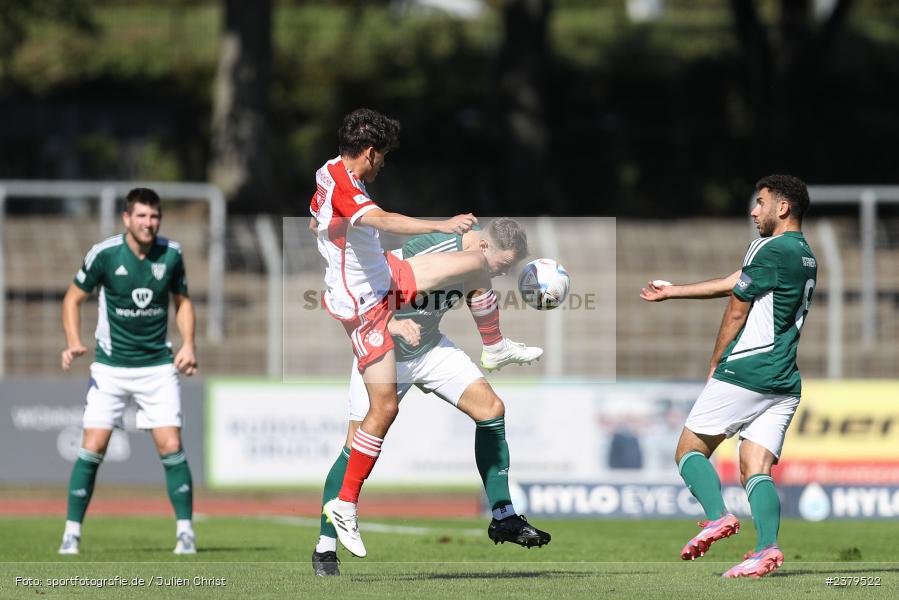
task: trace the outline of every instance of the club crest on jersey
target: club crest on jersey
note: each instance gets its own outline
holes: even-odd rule
[[[132,298],[135,304],[140,308],[144,308],[152,301],[153,295],[153,291],[147,288],[137,288],[132,291]]]
[[[380,347],[384,342],[384,336],[381,330],[376,329],[366,334],[365,338],[365,342],[371,346],[376,347]]]
[[[151,263],[151,270],[154,277],[158,280],[162,280],[166,272],[166,263]]]

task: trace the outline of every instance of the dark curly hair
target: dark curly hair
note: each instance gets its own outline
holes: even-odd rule
[[[357,158],[367,147],[372,147],[379,152],[385,153],[398,145],[400,126],[399,122],[371,109],[361,108],[349,113],[344,119],[339,131],[339,151],[341,155],[350,158]]]
[[[774,197],[790,202],[790,215],[801,223],[803,217],[810,205],[810,201],[806,184],[800,178],[790,175],[773,174],[762,178],[755,184],[755,191],[759,192],[766,187]]]

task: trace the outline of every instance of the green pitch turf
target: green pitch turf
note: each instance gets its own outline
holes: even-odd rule
[[[486,520],[362,520],[362,528],[370,557],[356,560],[341,549],[342,577],[324,579],[313,577],[309,558],[318,533],[314,520],[298,518],[208,518],[195,523],[200,553],[194,557],[173,557],[174,523],[168,519],[95,517],[86,523],[80,557],[57,556],[62,520],[37,518],[0,519],[0,598],[171,598],[187,596],[199,598],[382,598],[386,597],[465,598],[654,598],[698,600],[713,598],[899,598],[899,522],[785,522],[780,540],[786,556],[785,567],[763,580],[724,581],[719,574],[740,560],[755,541],[751,521],[738,536],[717,543],[707,557],[688,564],[678,559],[681,545],[698,530],[688,521],[539,521],[535,524],[553,533],[553,542],[544,548],[527,550],[510,544],[495,546],[485,537]],[[49,586],[49,578],[143,578],[143,587]],[[879,578],[880,587],[827,586],[826,578]],[[41,579],[40,587],[16,585],[16,577]],[[179,586],[176,577],[187,581]]]

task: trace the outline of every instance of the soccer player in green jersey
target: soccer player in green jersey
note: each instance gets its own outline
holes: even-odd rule
[[[740,479],[747,493],[758,540],[743,562],[724,572],[724,577],[760,577],[780,567],[785,559],[776,542],[780,521],[780,502],[770,471],[780,457],[785,434],[800,401],[801,379],[796,363],[797,343],[811,304],[817,273],[816,258],[801,231],[802,219],[810,203],[806,185],[794,176],[773,174],[757,181],[755,206],[751,213],[761,237],[750,244],[740,271],[721,279],[680,286],[652,282],[640,295],[647,301],[659,301],[671,298],[707,298],[731,295],[715,344],[707,384],[688,415],[675,455],[680,474],[704,510],[707,520],[700,523],[702,530],[682,549],[682,558],[690,561],[703,555],[714,542],[739,532],[740,521],[725,508],[719,477],[708,459],[723,439],[739,434]]]
[[[122,417],[127,403],[133,399],[137,405],[136,425],[139,429],[150,430],[164,468],[168,493],[176,514],[176,554],[196,554],[196,546],[192,525],[193,491],[191,473],[182,448],[180,432],[182,421],[178,371],[189,376],[197,372],[194,341],[195,315],[188,293],[186,274],[179,244],[157,235],[161,219],[160,199],[154,191],[146,188],[135,188],[128,193],[123,218],[125,233],[104,240],[91,248],[63,300],[62,315],[67,345],[61,356],[62,368],[68,372],[74,359],[88,352],[80,338],[80,307],[95,288],[99,288],[99,316],[96,332],[96,358],[90,369],[90,376],[83,418],[83,441],[70,478],[67,519],[59,554],[78,554],[83,520],[92,495],[96,475],[115,427],[122,427]],[[176,321],[183,345],[174,357],[167,336],[169,295],[176,306]]]
[[[497,349],[505,354],[533,360],[542,355],[542,349],[513,342],[502,335],[499,329],[499,312],[496,297],[492,289],[465,290],[460,286],[453,286],[417,298],[411,306],[398,311],[387,325],[395,344],[398,399],[402,398],[414,384],[424,392],[435,394],[469,416],[475,423],[475,460],[493,515],[487,534],[495,543],[508,541],[527,547],[545,545],[552,537],[529,524],[512,506],[508,484],[509,450],[505,437],[504,405],[473,360],[438,330],[442,317],[464,297],[481,334],[485,349],[482,354],[482,366],[513,363],[499,361]],[[514,219],[496,218],[482,230],[473,230],[463,234],[430,234],[414,236],[400,250],[404,259],[425,254],[480,249],[485,253],[491,276],[501,276],[510,270],[527,255],[526,233]],[[349,401],[349,424],[346,444],[327,475],[323,495],[323,504],[336,496],[344,480],[351,445],[369,408],[369,396],[355,363],[351,375]],[[314,571],[319,576],[339,575],[336,527],[322,515],[319,540],[311,558]]]

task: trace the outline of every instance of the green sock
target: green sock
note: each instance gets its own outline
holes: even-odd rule
[[[780,500],[773,481],[770,475],[762,474],[754,474],[747,479],[745,487],[749,500],[753,520],[757,534],[757,545],[754,551],[758,552],[769,546],[776,544],[780,521],[781,511]]]
[[[721,491],[721,483],[716,471],[708,459],[700,452],[692,451],[684,455],[679,462],[679,471],[688,488],[704,509],[707,519],[715,520],[727,513]]]
[[[494,514],[494,518],[500,519],[515,514],[512,506],[508,482],[508,472],[510,464],[508,445],[505,438],[504,416],[482,421],[476,423],[475,444],[475,454],[476,462],[489,502]]]
[[[191,473],[183,450],[178,451],[160,457],[164,467],[168,494],[178,520],[192,520],[193,500],[193,490]]]
[[[75,462],[72,471],[69,484],[67,520],[82,523],[93,492],[97,471],[103,459],[103,455],[81,448],[78,452],[78,457]]]
[[[334,462],[326,478],[322,498],[322,505],[338,496],[346,471],[351,450],[345,446],[340,454]],[[320,535],[332,538],[337,538],[335,527],[327,519],[326,515],[321,515],[320,526]]]

